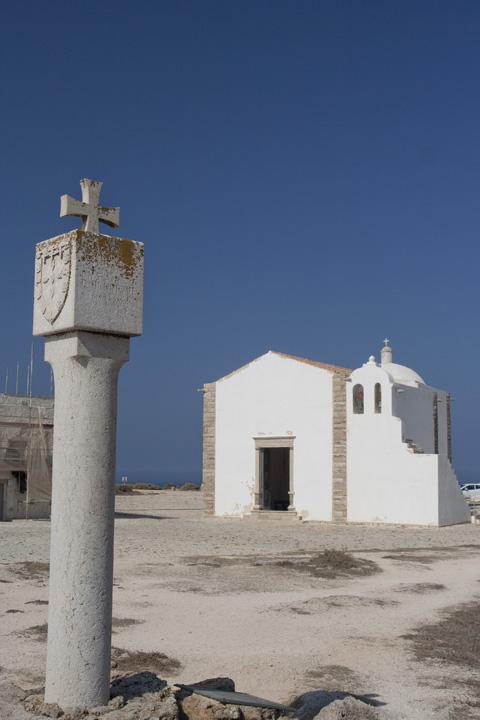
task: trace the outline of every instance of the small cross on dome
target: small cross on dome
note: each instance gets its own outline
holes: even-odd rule
[[[390,341],[391,343],[390,339],[386,338],[385,338],[383,342],[384,342],[385,347],[389,347],[390,345]]]

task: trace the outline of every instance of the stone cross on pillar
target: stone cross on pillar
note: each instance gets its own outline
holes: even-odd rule
[[[120,368],[129,359],[129,338],[142,333],[143,279],[143,244],[83,230],[75,230],[39,243],[36,247],[34,320],[34,335],[45,336],[45,358],[52,366],[55,383],[49,607],[45,701],[65,707],[90,707],[107,704],[109,698],[110,676],[113,563],[114,485],[117,397],[117,379]],[[99,219],[113,223],[112,217],[98,207],[98,192],[92,210],[78,212],[95,226]],[[102,184],[95,181],[81,181],[96,192]],[[72,205],[70,201],[64,204],[70,213]]]
[[[82,201],[77,200],[68,195],[61,195],[60,217],[69,216],[77,216],[83,219],[82,229],[94,233],[99,233],[99,220],[112,227],[119,227],[119,221],[120,209],[103,207],[99,205],[99,198],[103,182],[83,178],[80,182],[82,193]]]

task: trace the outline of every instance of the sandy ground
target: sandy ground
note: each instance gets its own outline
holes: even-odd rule
[[[165,679],[175,682],[195,682],[210,676],[227,675],[234,679],[238,689],[282,702],[316,691],[355,693],[377,703],[383,717],[397,720],[469,718],[480,717],[469,705],[471,690],[457,681],[467,671],[435,662],[415,661],[411,640],[403,637],[420,624],[435,622],[442,610],[480,597],[480,526],[466,525],[440,529],[302,524],[298,521],[213,519],[203,516],[200,493],[168,491],[117,497],[113,646],[132,650],[159,651],[179,661],[183,668]],[[48,578],[44,564],[48,562],[49,521],[16,521],[0,524],[0,660],[5,709],[8,703],[8,683],[15,682],[25,688],[43,685],[46,645],[42,628],[47,618]],[[378,565],[380,571],[367,576],[322,578],[296,565],[296,560],[327,548],[347,550]],[[22,710],[0,710],[0,717],[23,718]],[[463,714],[464,702],[470,709]]]

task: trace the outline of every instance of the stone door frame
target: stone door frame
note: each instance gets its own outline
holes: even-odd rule
[[[261,460],[262,456],[262,450],[272,448],[285,448],[289,449],[289,500],[288,511],[294,511],[294,444],[295,436],[256,436],[253,438],[255,445],[255,479],[254,502],[253,511],[257,512],[264,511],[263,504],[263,469]]]
[[[8,520],[7,513],[7,495],[8,479],[0,476],[0,522]]]

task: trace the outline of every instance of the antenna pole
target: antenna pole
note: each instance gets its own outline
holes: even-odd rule
[[[29,394],[30,400],[30,406],[31,404],[32,393],[33,381],[33,370],[34,350],[33,343],[32,341],[31,348],[30,369],[30,390]]]

